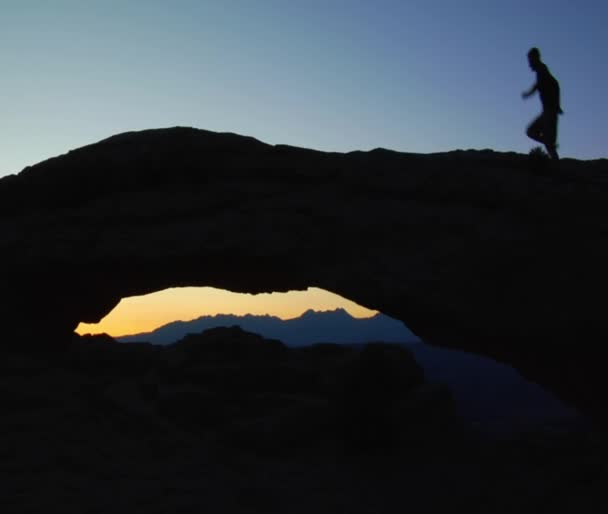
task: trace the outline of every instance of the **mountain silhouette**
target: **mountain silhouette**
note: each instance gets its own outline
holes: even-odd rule
[[[125,336],[115,338],[121,342],[145,342],[164,345],[173,343],[190,333],[198,333],[211,328],[231,326],[239,326],[244,330],[262,335],[267,338],[279,340],[290,346],[302,346],[320,342],[343,343],[362,343],[372,341],[378,341],[400,343],[412,343],[420,340],[401,322],[379,313],[369,318],[355,318],[343,309],[317,312],[311,309],[306,311],[299,317],[285,320],[271,315],[248,315],[242,316],[226,314],[211,316],[203,316],[190,321],[176,321],[165,325],[151,332]]]

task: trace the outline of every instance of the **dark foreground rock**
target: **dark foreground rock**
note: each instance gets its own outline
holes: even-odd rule
[[[240,513],[363,513],[424,512],[515,513],[605,511],[606,449],[603,437],[592,432],[536,432],[496,441],[466,429],[455,416],[450,394],[442,386],[426,382],[422,371],[405,348],[377,343],[358,349],[326,344],[296,349],[232,328],[191,336],[171,347],[117,343],[105,337],[77,338],[66,353],[48,355],[4,352],[0,367],[0,401],[3,409],[0,429],[0,508],[2,512],[121,513],[211,512]]]
[[[566,159],[553,166],[522,155],[484,151],[460,151],[429,155],[405,154],[380,149],[343,154],[267,145],[252,138],[185,128],[172,128],[122,134],[35,165],[0,181],[0,282],[5,299],[0,320],[8,344],[40,342],[53,348],[66,343],[79,321],[96,322],[111,310],[122,297],[178,286],[209,286],[252,293],[321,287],[401,320],[426,341],[478,353],[509,363],[598,421],[607,424],[604,394],[606,379],[603,346],[608,338],[608,324],[602,299],[608,287],[608,161],[583,162]]]

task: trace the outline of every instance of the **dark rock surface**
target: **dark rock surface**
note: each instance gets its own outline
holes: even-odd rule
[[[369,513],[418,512],[516,513],[605,511],[606,443],[598,432],[523,433],[505,440],[487,439],[465,429],[455,415],[450,393],[440,385],[427,382],[411,353],[402,347],[376,343],[359,349],[327,344],[294,349],[235,328],[210,330],[165,348],[142,344],[120,344],[107,337],[76,338],[62,353],[28,354],[5,348],[0,361],[0,401],[3,409],[0,429],[0,509],[3,513],[78,512],[122,513],[143,512],[307,513]]]
[[[425,341],[483,354],[508,363],[600,422],[606,423],[603,347],[608,331],[602,298],[608,287],[608,162],[563,160],[555,167],[517,154],[486,151],[461,151],[430,155],[404,154],[381,149],[343,154],[264,144],[251,138],[184,128],[172,128],[122,134],[35,165],[0,181],[0,281],[5,300],[0,319],[6,344],[32,344],[37,341],[56,349],[81,321],[94,322],[106,315],[122,297],[151,292],[173,286],[210,286],[251,293],[320,287],[402,320]]]

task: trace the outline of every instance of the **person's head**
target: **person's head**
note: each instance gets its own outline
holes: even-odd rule
[[[530,68],[535,71],[537,70],[538,66],[541,62],[540,52],[538,48],[534,47],[529,50],[529,51],[527,55]]]

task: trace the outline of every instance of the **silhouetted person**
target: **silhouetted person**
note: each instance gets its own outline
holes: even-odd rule
[[[563,113],[560,104],[560,88],[559,83],[551,73],[545,64],[541,60],[539,48],[533,48],[527,53],[530,68],[537,73],[537,81],[531,89],[521,94],[525,100],[538,90],[544,111],[527,127],[527,135],[532,139],[544,144],[550,157],[555,160],[559,159],[556,142],[557,134],[558,116]]]

